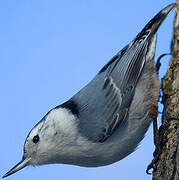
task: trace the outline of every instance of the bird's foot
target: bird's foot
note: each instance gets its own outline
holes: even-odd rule
[[[157,129],[158,132],[154,132],[154,138],[155,150],[153,154],[153,159],[151,163],[147,166],[146,173],[150,175],[153,174],[150,171],[152,168],[154,173],[155,169],[156,171],[158,161],[160,156],[162,152],[162,149],[165,143],[163,139],[165,131],[167,130],[169,126],[171,121],[175,120],[179,120],[179,118],[171,117],[173,118],[168,118],[165,123],[160,126],[159,130]]]

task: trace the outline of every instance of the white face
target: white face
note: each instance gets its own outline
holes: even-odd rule
[[[75,140],[77,139],[78,135],[77,127],[75,123],[77,122],[74,116],[65,109],[59,108],[58,109],[54,109],[47,114],[31,131],[28,136],[25,143],[24,148],[24,158],[30,157],[30,164],[32,165],[36,165],[54,163],[63,163],[64,161],[67,157],[72,149],[71,149],[75,144]]]
[[[20,170],[29,165],[37,165],[57,163],[65,163],[70,164],[78,154],[77,160],[80,155],[80,151],[83,151],[81,147],[87,141],[80,136],[77,130],[77,118],[68,110],[64,108],[59,107],[51,110],[36,126],[32,129],[27,137],[24,147],[24,154],[22,160],[3,176],[4,177],[10,176],[12,174]],[[85,148],[86,150],[86,145]]]
[[[28,136],[25,142],[24,149],[24,158],[30,158],[31,160],[30,159],[30,164],[35,165],[37,164],[38,158],[37,160],[38,156],[38,152],[40,151],[40,147],[42,136],[41,129],[43,125],[43,120],[37,124],[31,131]]]

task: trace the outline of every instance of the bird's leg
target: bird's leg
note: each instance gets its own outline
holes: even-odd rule
[[[171,121],[175,120],[179,120],[179,118],[171,117],[173,118],[169,118],[165,121],[166,122],[162,124],[158,130],[157,122],[157,118],[154,119],[153,122],[154,138],[155,150],[153,154],[153,158],[154,157],[152,161],[148,166],[146,170],[147,175],[148,174],[152,174],[148,171],[151,169],[156,170],[157,164],[157,163],[162,152],[163,144],[164,146],[165,142],[163,142],[163,137],[165,132],[168,128]]]
[[[148,174],[152,174],[148,171],[151,169],[155,170],[156,168],[156,164],[159,158],[159,157],[161,150],[160,144],[159,131],[157,121],[157,117],[153,119],[153,128],[154,138],[155,150],[153,154],[153,158],[154,157],[152,161],[147,167],[146,172]]]

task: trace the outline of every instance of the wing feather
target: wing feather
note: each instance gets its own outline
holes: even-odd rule
[[[136,37],[131,43],[124,48],[107,63],[99,72],[91,82],[69,100],[70,103],[66,103],[62,104],[62,108],[63,107],[71,108],[71,112],[76,114],[79,119],[79,130],[83,136],[87,138],[92,141],[99,142],[103,142],[109,138],[115,131],[116,129],[120,127],[122,122],[128,118],[128,113],[135,91],[136,86],[139,79],[142,74],[145,64],[147,55],[154,56],[154,50],[150,51],[150,46],[155,38],[153,38],[156,34],[157,30],[168,14],[175,6],[177,4],[171,4],[162,10],[155,16],[151,20]],[[151,53],[153,54],[146,54]]]
[[[103,142],[109,138],[120,125],[128,116],[128,112],[135,90],[136,84],[142,72],[145,62],[144,54],[146,54],[147,44],[146,42],[138,45],[136,44],[131,44],[127,46],[120,52],[115,56],[115,60],[112,60],[111,63],[108,63],[108,67],[104,65],[104,67],[96,77],[85,87],[78,93],[73,98],[74,101],[77,102],[79,108],[80,128],[81,133],[89,139],[96,142]]]

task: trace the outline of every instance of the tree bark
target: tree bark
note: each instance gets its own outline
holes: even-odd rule
[[[162,82],[163,100],[164,108],[163,112],[162,123],[165,123],[167,119],[175,117],[175,118],[179,118],[179,0],[177,0],[176,16],[175,17],[173,28],[172,51],[172,58],[169,66],[168,71]],[[169,123],[169,125],[166,130],[163,137],[163,143],[162,152],[158,161],[156,170],[153,173],[153,180],[179,180],[179,120],[174,120]]]

